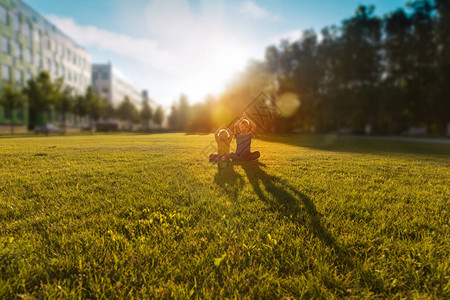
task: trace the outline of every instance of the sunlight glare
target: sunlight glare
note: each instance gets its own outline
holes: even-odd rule
[[[299,95],[295,93],[287,92],[288,93],[284,93],[277,99],[277,104],[281,111],[282,116],[288,118],[286,117],[290,117],[295,114],[300,106],[300,102]]]

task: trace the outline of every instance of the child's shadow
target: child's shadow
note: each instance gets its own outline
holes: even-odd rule
[[[306,195],[279,177],[268,174],[261,168],[266,166],[258,161],[240,163],[252,187],[259,199],[270,205],[271,209],[280,213],[285,216],[291,218],[293,222],[299,225],[301,224],[309,226],[313,233],[320,239],[330,246],[334,246],[335,240],[322,224],[320,215],[311,199]],[[266,196],[261,187],[260,182],[264,187],[266,192],[272,195],[273,200]]]
[[[358,270],[362,280],[369,284],[381,287],[383,283],[371,273],[361,268],[360,263],[351,256],[348,250],[341,246],[339,242],[333,236],[323,224],[321,220],[322,216],[317,210],[314,203],[309,197],[287,182],[287,181],[275,176],[266,173],[261,167],[266,166],[257,161],[253,162],[246,162],[240,164],[245,172],[252,187],[259,199],[267,203],[274,212],[278,212],[280,215],[289,218],[296,226],[305,226],[320,240],[329,247],[333,249],[337,259],[336,264],[341,266],[349,271]],[[261,187],[261,183],[264,187],[265,193]]]
[[[239,193],[242,189],[244,182],[243,176],[238,173],[234,170],[233,163],[230,161],[222,161],[220,160],[217,162],[218,170],[214,178],[214,181],[218,186],[222,188],[227,195],[233,200],[237,199]]]

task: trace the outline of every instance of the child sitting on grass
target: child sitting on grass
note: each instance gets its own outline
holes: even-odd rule
[[[236,152],[230,153],[229,157],[234,161],[236,160],[247,161],[257,160],[260,156],[260,151],[250,152],[251,144],[251,140],[253,137],[253,133],[256,129],[256,125],[244,114],[243,118],[242,118],[236,122],[234,127],[235,131],[236,141]]]
[[[210,161],[215,161],[219,159],[225,159],[225,160],[229,159],[230,144],[232,140],[232,134],[230,130],[225,127],[225,125],[222,125],[215,133],[215,140],[217,144],[218,154],[209,154],[211,155],[209,157]]]

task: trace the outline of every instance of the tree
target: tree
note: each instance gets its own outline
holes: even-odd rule
[[[108,120],[114,119],[116,116],[117,112],[115,108],[112,103],[110,103],[105,100],[103,100],[103,103],[101,113],[101,117]]]
[[[438,129],[441,134],[445,134],[447,122],[450,122],[450,119],[447,112],[450,111],[450,101],[448,100],[449,90],[448,84],[450,81],[450,1],[446,0],[435,0],[437,12],[438,12],[439,16],[437,24],[438,57],[438,62],[439,74],[437,83],[438,89],[438,93],[435,106],[437,110],[435,118],[438,124]]]
[[[75,115],[79,117],[80,123],[82,123],[83,118],[87,116],[89,111],[89,105],[87,100],[85,96],[81,95],[77,95],[75,98],[73,110],[75,114]]]
[[[320,111],[321,129],[325,132],[338,129],[342,123],[339,103],[341,90],[340,91],[341,84],[337,74],[341,64],[341,58],[342,46],[340,42],[339,29],[335,26],[323,28],[321,32],[322,36],[322,40],[317,49],[317,59],[321,72],[321,76],[318,91],[318,93],[323,102],[318,114]]]
[[[143,106],[140,113],[141,120],[144,122],[146,130],[148,130],[150,121],[152,118],[152,113],[153,115],[152,109],[148,103],[148,101],[143,102]]]
[[[136,108],[127,95],[124,99],[123,101],[119,106],[117,110],[118,115],[119,119],[123,120],[124,121],[128,121],[130,130],[132,128],[132,124],[138,120],[138,112]]]
[[[385,17],[385,45],[384,47],[386,55],[386,77],[384,81],[384,95],[382,103],[382,113],[384,118],[386,118],[387,130],[388,134],[399,133],[406,129],[411,113],[411,109],[408,104],[410,97],[411,77],[413,62],[411,55],[406,55],[411,49],[413,26],[410,18],[403,9],[399,9]]]
[[[60,122],[62,129],[63,134],[65,134],[66,130],[66,117],[67,113],[73,111],[74,102],[74,98],[72,96],[72,89],[68,87],[65,87],[59,94],[57,98],[56,104],[56,108],[60,116]]]
[[[27,98],[29,105],[30,129],[37,125],[47,125],[48,119],[48,115],[56,102],[59,95],[59,87],[51,82],[49,74],[45,71],[43,71],[35,78],[33,78],[28,81],[26,86],[23,91],[24,94]],[[48,134],[47,130],[45,134]]]
[[[89,116],[89,127],[92,128],[93,124],[93,122],[98,120],[100,117],[103,107],[105,104],[97,93],[94,92],[92,86],[89,86],[87,89],[85,94],[86,108],[87,115]]]
[[[155,123],[156,124],[160,126],[161,126],[164,120],[164,112],[161,106],[158,106],[154,114],[153,119]]]
[[[341,89],[345,91],[347,96],[342,100],[344,117],[348,120],[346,125],[358,131],[362,131],[365,125],[369,123],[374,123],[379,119],[378,112],[378,97],[377,93],[380,82],[382,69],[382,63],[380,51],[381,47],[381,37],[382,21],[376,16],[374,16],[374,6],[359,6],[354,16],[349,19],[343,21],[342,34],[341,40],[343,49],[341,57],[342,66],[337,75],[341,80]]]
[[[186,131],[191,113],[188,99],[186,95],[182,94],[180,97],[178,109],[179,121],[180,128],[178,128],[182,131]]]
[[[179,114],[179,108],[177,104],[175,103],[174,103],[171,108],[171,112],[168,118],[168,121],[170,129],[174,131],[179,131],[181,130]]]
[[[288,118],[283,121],[286,123],[290,123],[294,126],[285,126],[288,127],[296,127],[301,126],[305,132],[314,126],[318,126],[320,112],[317,107],[320,103],[319,88],[322,76],[322,71],[319,64],[317,36],[313,30],[304,31],[302,38],[298,41],[291,44],[283,43],[280,55],[283,71],[286,75],[280,78],[281,84],[280,93],[295,93],[298,97],[302,99],[302,104],[297,111],[294,119]]]
[[[412,67],[410,75],[412,84],[408,87],[410,92],[408,105],[411,112],[411,122],[413,126],[422,125],[432,125],[434,116],[436,113],[435,109],[441,110],[433,101],[438,98],[436,93],[437,71],[437,48],[435,34],[435,22],[433,16],[434,8],[430,1],[424,0],[422,1],[416,1],[410,4],[412,10],[411,19],[413,27],[411,46],[408,51],[408,55],[412,56]]]
[[[187,128],[187,131],[194,132],[211,132],[214,127],[212,123],[212,101],[213,100],[209,99],[202,103],[198,103],[192,106],[191,113]]]
[[[4,86],[3,92],[1,97],[0,99],[0,103],[4,108],[5,109],[10,111],[13,112],[24,107],[24,98],[21,92],[15,89],[13,85],[9,82],[8,84]],[[14,134],[14,130],[15,120],[14,114],[11,114],[11,121],[10,126],[11,134]]]

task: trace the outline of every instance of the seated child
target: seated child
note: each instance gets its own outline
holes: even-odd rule
[[[211,161],[221,159],[229,159],[229,152],[230,144],[232,140],[232,134],[223,124],[215,133],[215,138],[217,145],[218,150],[218,154],[210,154],[209,158],[210,160]]]
[[[235,123],[236,148],[236,152],[230,153],[229,157],[233,160],[240,160],[249,161],[258,159],[260,156],[260,151],[250,152],[251,142],[252,137],[253,139],[253,133],[256,128],[255,124],[247,118],[242,118]],[[243,116],[246,117],[246,115]]]

